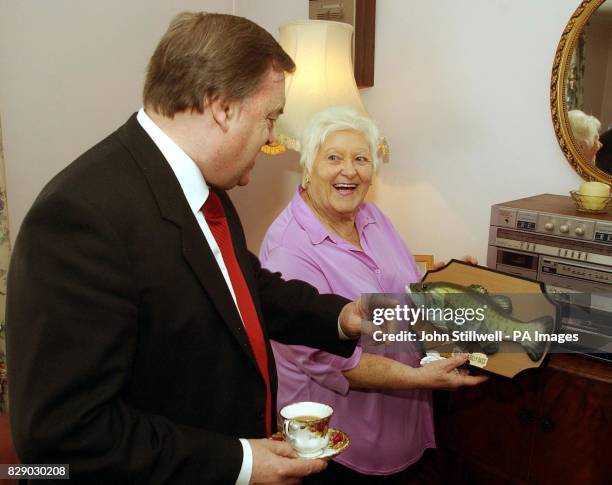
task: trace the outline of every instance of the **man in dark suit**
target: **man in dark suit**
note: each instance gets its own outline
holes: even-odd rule
[[[111,483],[176,484],[291,483],[326,466],[322,460],[296,460],[287,444],[264,439],[274,428],[276,376],[268,339],[317,347],[345,356],[351,355],[361,322],[360,305],[334,295],[319,295],[313,287],[266,271],[247,249],[239,218],[224,190],[247,183],[259,147],[274,139],[274,123],[284,106],[284,74],[295,69],[292,61],[268,33],[247,19],[218,14],[181,14],[174,19],[150,60],[144,92],[144,109],[58,174],[41,192],[23,223],[15,245],[9,274],[7,312],[11,418],[16,448],[23,463],[69,463],[72,483]]]
[[[600,150],[596,153],[596,166],[600,169],[606,172],[610,175],[612,175],[612,128],[607,130],[607,131],[600,135],[599,140],[601,146]]]

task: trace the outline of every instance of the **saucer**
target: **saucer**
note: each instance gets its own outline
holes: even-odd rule
[[[327,435],[329,439],[328,445],[323,449],[321,453],[315,456],[300,456],[300,458],[311,459],[330,459],[345,451],[350,445],[350,437],[344,432],[334,428],[329,428]],[[285,441],[282,432],[277,432],[269,438],[278,441]]]

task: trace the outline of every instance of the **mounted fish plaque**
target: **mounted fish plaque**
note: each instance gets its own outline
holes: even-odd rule
[[[523,370],[540,366],[551,348],[560,321],[559,308],[546,294],[542,283],[502,273],[485,267],[472,265],[456,260],[452,260],[439,270],[428,271],[421,282],[408,285],[406,289],[413,304],[421,308],[425,317],[417,325],[416,331],[422,336],[420,340],[430,356],[437,353],[444,357],[466,351],[469,355],[469,364],[499,375],[513,377]]]

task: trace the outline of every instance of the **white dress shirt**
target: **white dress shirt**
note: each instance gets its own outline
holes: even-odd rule
[[[160,150],[176,176],[189,205],[200,227],[220,269],[239,312],[233,287],[219,247],[206,221],[201,209],[209,195],[209,188],[195,162],[169,137],[165,134],[141,108],[137,115],[138,122]],[[248,485],[252,474],[253,458],[251,446],[246,439],[240,439],[243,450],[243,463],[235,485]]]

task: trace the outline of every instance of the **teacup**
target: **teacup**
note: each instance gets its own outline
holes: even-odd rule
[[[298,402],[286,406],[281,409],[280,414],[283,419],[283,433],[286,439],[300,456],[305,457],[315,457],[321,454],[328,444],[328,434],[329,424],[333,411],[332,407],[323,403],[311,402]]]

